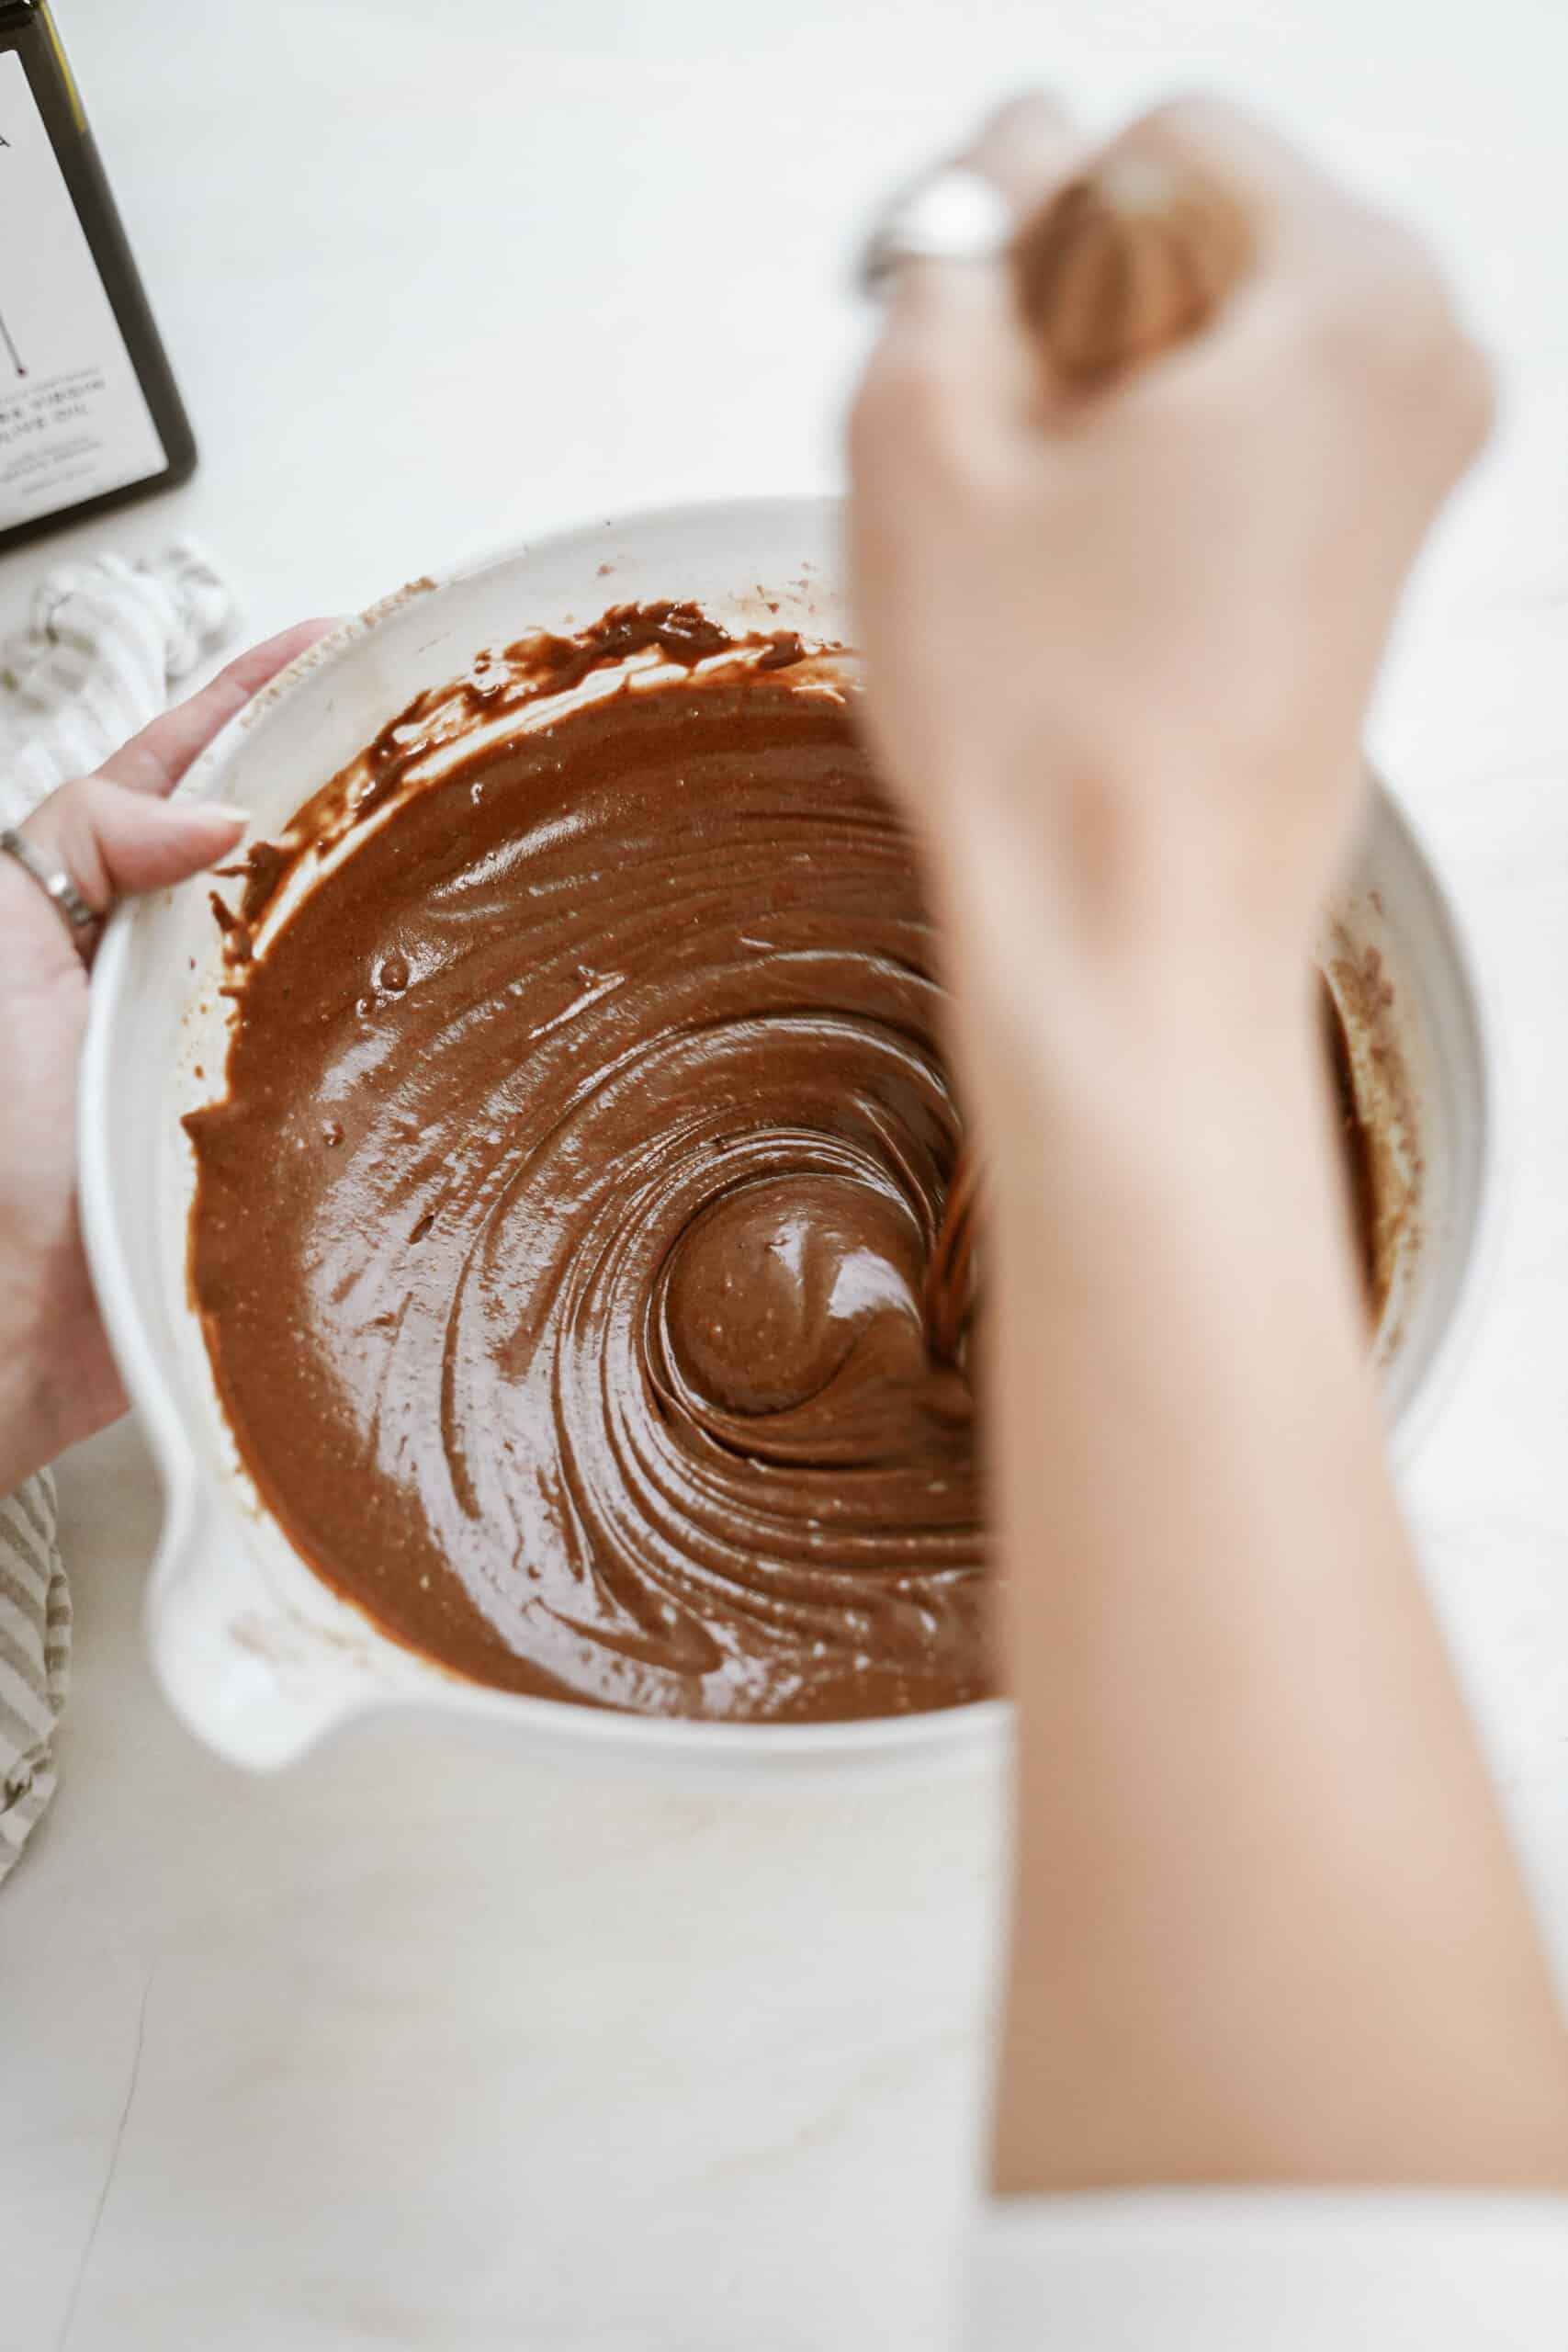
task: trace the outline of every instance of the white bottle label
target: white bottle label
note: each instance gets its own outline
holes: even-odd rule
[[[73,508],[86,500],[163,473],[168,460],[20,61],[9,51],[0,54],[0,531]]]

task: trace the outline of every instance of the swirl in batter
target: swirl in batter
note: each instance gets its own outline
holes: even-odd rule
[[[224,916],[238,984],[225,1099],[187,1121],[198,1161],[190,1272],[226,1412],[254,1484],[304,1558],[396,1637],[468,1677],[507,1689],[658,1714],[786,1721],[937,1709],[986,1694],[981,1522],[972,1399],[963,1374],[931,1365],[921,1320],[921,1282],[961,1125],[941,1052],[932,933],[907,839],[872,777],[843,697],[822,691],[786,638],[725,659],[725,634],[678,609],[655,616],[658,650],[701,673],[621,685],[402,796],[249,955],[250,925],[275,888],[284,853],[253,853],[243,907]],[[624,614],[556,655],[557,686],[637,640]],[[400,783],[388,757],[355,802],[356,821]]]

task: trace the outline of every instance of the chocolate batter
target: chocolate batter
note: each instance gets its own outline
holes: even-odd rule
[[[815,690],[794,639],[779,638],[696,681],[631,685],[412,793],[247,960],[288,854],[256,858],[227,940],[240,980],[225,1102],[188,1121],[199,1160],[191,1272],[228,1417],[264,1498],[308,1560],[397,1636],[465,1674],[506,1688],[651,1713],[798,1721],[943,1707],[984,1693],[980,1512],[968,1385],[927,1361],[919,1285],[960,1125],[937,1044],[931,933],[905,838],[874,783],[843,701]],[[623,615],[536,676],[551,686],[637,648]],[[721,653],[729,640],[693,615],[673,643],[666,614],[658,650],[682,662]],[[398,786],[392,729],[351,812],[360,820]]]
[[[849,711],[788,635],[739,646],[689,606],[617,611],[581,639],[532,640],[445,697],[422,697],[274,843],[251,852],[240,907],[220,912],[237,1009],[224,1101],[187,1120],[197,1159],[190,1272],[226,1412],[256,1487],[303,1556],[393,1634],[462,1674],[511,1690],[653,1713],[784,1721],[903,1713],[972,1701],[990,1689],[981,1613],[985,1547],[969,1383],[929,1357],[920,1288],[961,1128],[940,1049],[933,940],[907,841],[872,778]],[[411,746],[649,650],[702,675],[634,683],[414,787]],[[344,834],[357,835],[343,863],[252,948],[294,867]]]

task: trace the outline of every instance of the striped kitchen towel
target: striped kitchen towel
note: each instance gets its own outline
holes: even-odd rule
[[[234,613],[231,591],[197,547],[182,540],[160,557],[132,564],[114,556],[64,565],[45,578],[35,594],[28,628],[0,646],[0,824],[14,823],[65,777],[89,771],[165,707],[169,688],[229,633]],[[53,1736],[64,1702],[69,1670],[71,1604],[58,1546],[55,1487],[48,1471],[0,1501],[0,1882],[7,1875],[55,1789]]]
[[[51,1738],[65,1698],[69,1667],[71,1603],[55,1537],[56,1506],[53,1476],[46,1470],[0,1503],[0,1883],[14,1864],[29,1832],[50,1801],[57,1780]]]

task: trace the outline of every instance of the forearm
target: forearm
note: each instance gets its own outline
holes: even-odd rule
[[[1192,967],[1190,989],[1061,994],[1030,1039],[961,980],[961,1012],[992,1185],[986,1371],[1004,1592],[999,1638],[1020,1706],[1018,1905],[998,2126],[998,2178],[1005,2188],[1198,2178],[1558,2180],[1568,2177],[1568,2080],[1559,2024],[1519,1884],[1391,1494],[1305,989],[1267,996]]]
[[[84,1430],[72,1423],[38,1373],[36,1351],[18,1349],[0,1368],[0,1498],[15,1492],[29,1476],[47,1465]]]
[[[83,1334],[96,1329],[96,1307],[75,1232],[74,1208],[62,1178],[42,1192],[35,1222],[29,1228],[0,1204],[0,1497],[13,1492],[30,1476],[123,1412],[126,1405],[112,1361],[104,1346],[85,1344]],[[6,1193],[8,1173],[0,1152],[0,1197]],[[36,1148],[36,1131],[23,1133],[24,1148]]]

